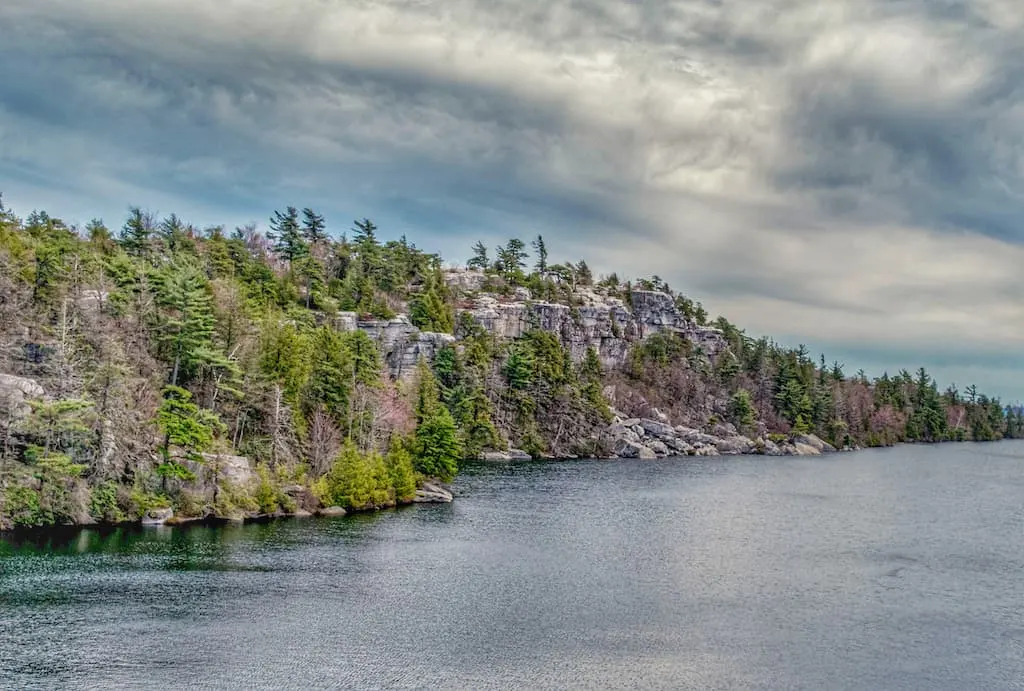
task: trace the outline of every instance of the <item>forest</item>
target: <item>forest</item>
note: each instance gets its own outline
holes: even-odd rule
[[[292,514],[328,507],[368,511],[410,502],[425,480],[452,481],[462,464],[492,450],[521,449],[534,458],[608,457],[614,453],[605,430],[621,417],[662,417],[709,431],[724,425],[755,440],[815,434],[840,449],[909,442],[985,441],[1024,436],[1023,412],[969,387],[940,387],[924,368],[871,378],[796,347],[749,335],[722,316],[712,320],[703,306],[655,277],[625,280],[614,274],[595,276],[584,260],[549,263],[544,238],[514,239],[492,250],[480,242],[449,264],[403,237],[390,238],[366,217],[337,229],[311,208],[274,210],[265,227],[199,227],[172,214],[163,218],[133,207],[114,229],[97,219],[79,228],[39,210],[21,218],[0,202],[0,528],[136,521],[152,510],[169,509],[178,517],[244,517]],[[631,339],[625,356],[612,364],[592,346],[575,357],[560,333],[534,325],[517,338],[500,338],[473,316],[473,295],[486,292],[497,300],[554,303],[578,310],[584,294],[630,303],[639,290],[666,294],[686,321],[717,330],[726,347],[711,355],[679,333],[666,331]],[[393,376],[368,325],[400,316],[424,332],[451,335],[408,376]],[[449,280],[456,264],[484,278],[472,291]],[[354,314],[361,328],[349,328],[345,314]]]

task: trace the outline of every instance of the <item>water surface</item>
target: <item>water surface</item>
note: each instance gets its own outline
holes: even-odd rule
[[[733,458],[563,462],[470,468],[457,482],[457,502],[354,517],[287,521],[240,527],[95,531],[0,540],[0,688],[151,689],[431,688],[1014,689],[1024,681],[1024,442],[901,448],[815,458]]]

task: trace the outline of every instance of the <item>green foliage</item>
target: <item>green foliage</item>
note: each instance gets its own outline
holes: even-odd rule
[[[733,396],[730,401],[729,412],[730,419],[735,426],[741,429],[752,425],[755,420],[755,411],[750,393],[744,389],[739,389]]]
[[[93,488],[90,495],[89,514],[96,521],[102,523],[117,523],[126,521],[127,517],[120,505],[118,499],[118,484],[108,481]]]
[[[326,506],[340,506],[349,510],[362,510],[382,507],[393,503],[394,488],[391,480],[391,476],[383,458],[377,452],[361,453],[351,440],[347,440],[338,457],[326,475],[315,485],[314,490],[322,504]]]
[[[453,479],[458,469],[458,462],[462,457],[463,450],[453,417],[447,408],[440,403],[437,379],[422,359],[417,370],[418,382],[416,396],[416,424],[414,450],[415,456],[414,464],[417,471],[425,475],[445,480]]]

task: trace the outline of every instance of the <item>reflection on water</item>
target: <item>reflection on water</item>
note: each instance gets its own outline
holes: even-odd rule
[[[459,479],[456,503],[334,519],[285,520],[242,526],[167,528],[123,527],[20,534],[0,539],[0,688],[607,688],[1010,689],[1024,680],[1024,443],[903,448],[813,459],[721,458],[474,466]]]

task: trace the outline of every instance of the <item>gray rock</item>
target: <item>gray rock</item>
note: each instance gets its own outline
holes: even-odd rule
[[[292,497],[304,494],[306,490],[302,485],[293,484],[291,485],[286,485],[281,488],[281,491],[285,494]]]
[[[813,434],[807,434],[793,437],[793,442],[796,444],[801,444],[812,447],[820,453],[827,453],[834,452],[836,449],[830,444]]]
[[[511,449],[507,451],[485,451],[480,453],[479,460],[497,462],[524,461],[532,460],[530,454],[518,449]]]
[[[0,374],[0,415],[16,420],[24,419],[32,412],[28,401],[42,398],[45,394],[44,389],[35,380],[8,374]]]
[[[339,506],[332,506],[330,507],[322,508],[316,513],[323,517],[339,517],[344,516],[348,513],[345,509]]]
[[[308,518],[314,515],[310,512],[300,508],[293,512],[291,515],[296,518]]]
[[[163,525],[174,516],[172,508],[158,508],[148,510],[142,518],[141,521],[143,525]]]
[[[614,448],[615,454],[622,458],[638,458],[642,449],[646,449],[642,444],[624,439],[619,438],[615,443]]]
[[[710,431],[710,434],[716,437],[722,438],[726,438],[738,435],[738,432],[735,426],[730,423],[721,423],[714,425]]]
[[[226,481],[239,486],[247,486],[256,479],[249,457],[221,454],[215,454],[203,453],[204,465],[210,469],[217,469],[219,480]],[[196,464],[186,463],[197,476],[202,477],[205,470]]]
[[[687,443],[677,437],[671,437],[664,440],[665,445],[674,452],[681,455],[689,454],[694,449]]]
[[[426,482],[417,490],[414,499],[414,503],[451,503],[453,500],[453,495],[450,490],[438,483]]]
[[[756,446],[754,442],[746,437],[738,435],[734,435],[724,439],[718,439],[715,446],[719,453],[725,455],[749,454],[755,450]]]
[[[640,425],[641,421],[639,418],[628,418],[621,422],[622,425],[628,427],[634,427]]]
[[[654,419],[662,423],[668,424],[670,421],[667,415],[662,412],[657,408],[653,408],[651,414]]]
[[[670,455],[670,451],[666,444],[658,440],[654,440],[646,444],[646,445],[650,450],[654,452],[657,457],[664,457]]]
[[[632,428],[621,424],[613,424],[607,429],[607,434],[612,440],[621,439],[626,439],[635,442],[639,442],[639,437]]]
[[[707,457],[711,457],[720,455],[716,447],[710,445],[706,446],[696,447],[694,451],[695,456]]]
[[[784,455],[782,451],[777,444],[769,439],[765,439],[763,442],[763,454],[769,456],[779,456]]]
[[[671,425],[653,420],[649,419],[642,419],[640,424],[647,433],[657,437],[664,438],[675,436],[675,430]]]

